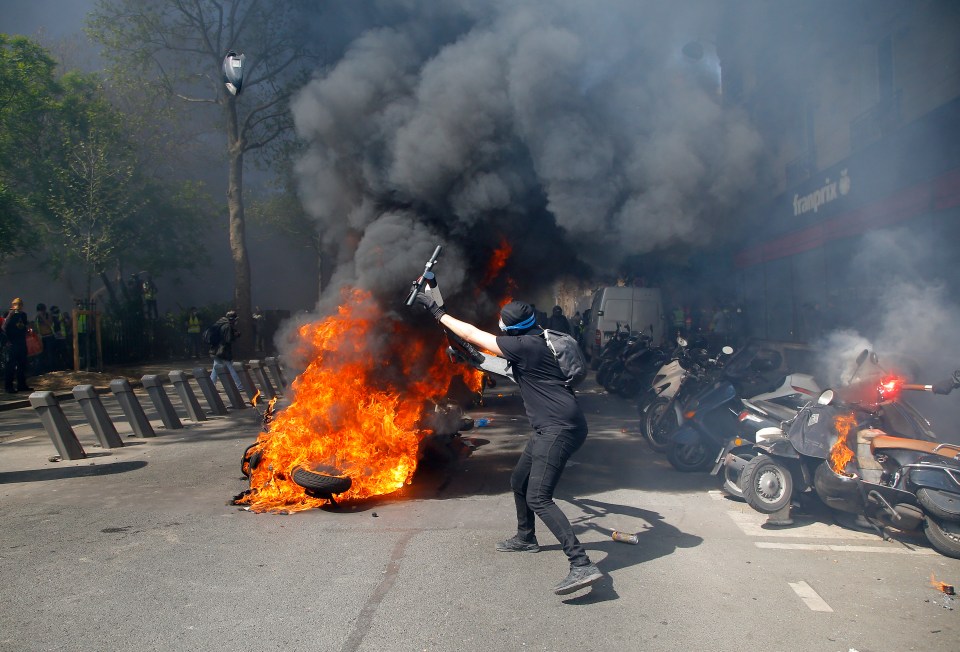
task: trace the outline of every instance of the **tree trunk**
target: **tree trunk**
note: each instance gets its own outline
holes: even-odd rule
[[[240,337],[234,345],[234,356],[238,361],[248,358],[253,349],[253,329],[250,267],[245,238],[245,220],[243,200],[243,157],[245,144],[240,137],[235,96],[228,96],[226,100],[226,110],[228,121],[228,140],[229,174],[227,195],[229,218],[229,237],[231,253],[234,265],[234,308],[237,312]]]

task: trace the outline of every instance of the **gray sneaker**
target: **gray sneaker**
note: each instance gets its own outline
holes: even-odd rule
[[[567,577],[554,588],[555,595],[565,595],[586,587],[596,582],[604,576],[595,564],[589,564],[585,566],[572,566]]]
[[[500,542],[496,545],[496,550],[502,552],[529,552],[534,553],[539,552],[540,548],[535,538],[531,541],[524,540],[515,535],[515,536]]]

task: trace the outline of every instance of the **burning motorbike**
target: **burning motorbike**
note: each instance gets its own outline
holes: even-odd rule
[[[746,502],[762,513],[771,514],[771,524],[790,524],[790,508],[795,495],[812,491],[824,504],[840,513],[861,517],[885,538],[885,527],[906,531],[923,531],[935,550],[946,556],[960,558],[960,446],[938,442],[927,421],[900,396],[900,391],[909,390],[945,394],[960,386],[960,369],[950,380],[931,385],[907,384],[893,376],[861,381],[840,389],[823,391],[817,401],[801,409],[786,429],[766,429],[758,434],[757,455],[744,466],[741,484]]]

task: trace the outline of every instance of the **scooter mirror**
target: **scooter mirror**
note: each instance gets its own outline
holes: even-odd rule
[[[733,347],[728,346],[724,346],[721,350],[725,355],[732,355],[734,351]]]
[[[871,359],[871,363],[875,365],[878,365],[879,361],[878,357],[876,353],[877,352],[871,352],[870,359]]]
[[[869,349],[863,349],[856,359],[856,363],[858,366],[863,364],[867,358],[869,354]]]
[[[688,342],[682,337],[678,337],[677,340],[677,344],[681,347],[686,347],[688,346]]]
[[[829,405],[833,400],[835,396],[833,389],[827,389],[822,392],[818,398],[817,403],[820,405]]]

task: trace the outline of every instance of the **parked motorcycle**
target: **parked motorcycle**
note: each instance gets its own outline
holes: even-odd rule
[[[623,325],[617,321],[614,335],[604,344],[596,361],[597,367],[596,380],[599,385],[606,387],[609,378],[619,364],[623,364],[620,361],[620,355],[622,351],[628,344],[631,337],[631,333],[628,325]]]
[[[658,452],[666,452],[672,444],[672,438],[680,424],[675,408],[676,403],[682,404],[683,400],[694,393],[722,367],[722,357],[710,358],[705,349],[690,348],[686,339],[682,337],[677,337],[677,346],[671,358],[658,369],[652,380],[647,399],[639,402],[638,407],[641,417],[641,428],[651,448]],[[733,353],[733,349],[727,346],[722,349],[721,354],[729,356]]]
[[[817,381],[808,374],[794,373],[783,376],[771,383],[757,384],[753,375],[748,378],[732,377],[724,371],[723,377],[692,398],[682,409],[682,424],[673,437],[672,445],[668,450],[668,460],[678,470],[687,472],[705,470],[713,465],[711,473],[715,475],[723,468],[720,463],[726,448],[749,446],[757,429],[750,423],[740,419],[744,407],[740,396],[747,392],[751,401],[764,401],[771,404],[796,409],[807,402],[820,391]]]
[[[884,537],[884,526],[906,531],[923,531],[933,547],[943,555],[960,559],[960,446],[938,442],[927,421],[899,396],[902,390],[924,391],[945,394],[960,386],[960,370],[948,381],[932,385],[908,384],[889,376],[874,381],[865,380],[837,390],[825,390],[817,401],[803,408],[785,428],[758,432],[757,455],[744,466],[741,484],[746,501],[757,511],[774,515],[773,522],[788,524],[791,502],[798,493],[813,492],[828,506],[839,512],[863,517]]]
[[[640,394],[644,388],[649,387],[652,379],[656,372],[669,358],[669,352],[662,347],[654,345],[650,337],[644,337],[625,348],[623,352],[623,364],[618,374],[612,377],[609,384],[611,391],[625,398],[633,398]]]

